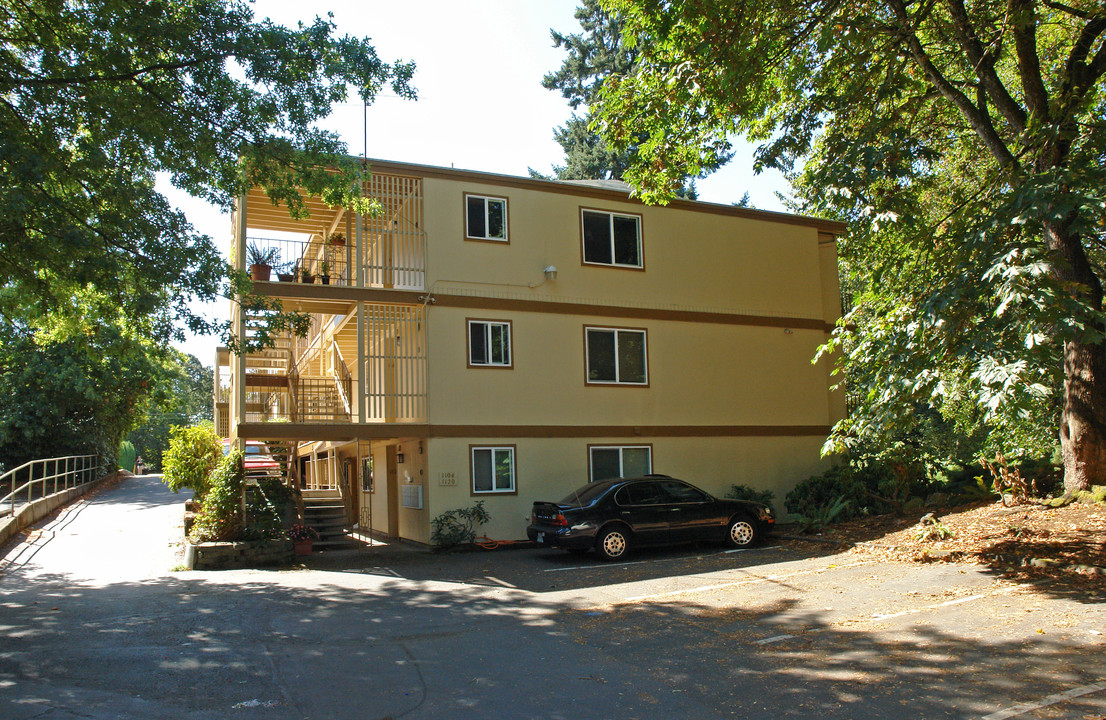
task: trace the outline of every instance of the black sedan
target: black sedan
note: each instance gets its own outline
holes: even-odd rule
[[[686,482],[664,475],[650,475],[636,478],[620,478],[591,483],[575,491],[557,503],[535,501],[527,533],[530,540],[540,546],[557,547],[572,551],[585,551],[593,548],[602,559],[611,560],[623,558],[634,545],[665,544],[701,540],[725,541],[733,547],[750,547],[774,527],[775,520],[772,508],[759,503],[741,500],[718,499]]]

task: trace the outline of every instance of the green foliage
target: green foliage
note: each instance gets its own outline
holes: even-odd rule
[[[476,528],[490,520],[490,515],[484,507],[484,500],[479,500],[473,507],[450,510],[442,513],[431,521],[432,530],[431,539],[434,546],[441,549],[448,549],[454,547],[473,543],[476,537]]]
[[[280,251],[279,247],[263,247],[252,242],[247,244],[247,265],[266,265],[272,267],[279,263]]]
[[[68,312],[71,296],[85,288],[113,300],[127,319],[144,325],[149,337],[170,338],[179,332],[172,321],[182,317],[193,330],[222,331],[226,345],[247,341],[191,312],[189,303],[248,288],[243,276],[232,274],[209,237],[199,234],[154,188],[155,173],[165,173],[176,187],[227,209],[249,187],[260,187],[297,217],[307,216],[305,194],[361,212],[372,210],[372,202],[359,197],[358,166],[336,134],[319,129],[317,123],[348,97],[348,87],[368,103],[387,85],[402,97],[412,97],[413,63],[382,63],[367,39],[338,35],[329,16],[293,29],[254,19],[252,4],[235,0],[178,0],[63,3],[53,0],[4,3],[4,34],[0,63],[0,145],[0,250],[0,318],[22,318],[29,313]]]
[[[625,25],[617,15],[606,11],[599,0],[584,0],[575,14],[583,32],[571,34],[551,30],[554,46],[564,48],[567,55],[559,69],[546,75],[541,83],[548,89],[560,91],[575,112],[582,106],[588,108],[583,116],[573,113],[565,125],[554,129],[554,139],[565,150],[565,165],[553,167],[553,176],[558,180],[623,179],[637,153],[636,143],[632,141],[616,149],[589,127],[593,119],[590,107],[595,103],[606,79],[612,76],[632,73],[636,68],[639,50],[624,38]],[[693,181],[676,188],[675,195],[694,200],[696,193]],[[702,177],[728,160],[731,155],[723,153],[704,171],[688,175]],[[531,168],[530,175],[540,178],[546,177]]]
[[[945,525],[938,520],[932,514],[928,514],[919,521],[917,530],[914,535],[915,541],[928,542],[939,541],[955,537],[954,533]]]
[[[277,539],[285,536],[286,521],[295,511],[295,501],[289,488],[280,480],[273,478],[260,478],[256,487],[246,488],[246,519],[238,539],[246,540],[263,539]]]
[[[240,540],[243,527],[242,505],[245,474],[243,453],[237,449],[233,449],[222,460],[211,474],[209,488],[203,499],[201,509],[197,514],[189,537],[192,542],[216,542]]]
[[[0,464],[11,468],[31,459],[97,452],[113,463],[122,440],[149,403],[160,361],[160,350],[100,299],[83,292],[68,300],[80,318],[55,315],[40,319],[32,325],[25,323],[7,324],[0,316],[0,387],[5,388],[0,400]]]
[[[213,420],[213,370],[211,366],[205,366],[194,356],[170,350],[159,367],[157,379],[150,383],[156,388],[151,395],[148,409],[143,420],[127,437],[152,471],[163,467],[163,456],[169,446],[171,428],[175,425],[190,425]]]
[[[164,457],[164,470],[163,481],[175,492],[185,489],[192,489],[198,501],[205,502],[213,481],[210,476],[223,459],[221,440],[210,421],[184,427],[173,427],[170,432],[169,448]]]
[[[785,497],[784,503],[787,510],[791,515],[828,522],[827,516],[842,521],[867,514],[876,514],[884,506],[874,507],[865,480],[878,482],[881,476],[845,464],[836,466],[820,475],[813,476],[797,484]]]
[[[1020,457],[1049,454],[1063,414],[1066,481],[1082,487],[1100,470],[1106,438],[1096,433],[1106,422],[1106,357],[1101,273],[1106,242],[1106,138],[1100,120],[1106,113],[1106,63],[1098,48],[1106,22],[1102,4],[1031,3],[1016,13],[1003,3],[904,3],[894,0],[766,0],[605,0],[604,8],[625,22],[624,38],[640,51],[634,71],[606,78],[597,101],[595,126],[614,150],[636,145],[637,154],[625,176],[648,201],[665,202],[686,176],[701,171],[736,132],[760,143],[755,166],[788,172],[799,199],[794,209],[846,221],[850,232],[838,243],[849,310],[826,349],[849,390],[852,413],[835,427],[827,452],[888,443],[911,432],[922,407],[956,419],[964,431]],[[1060,390],[1066,381],[1078,384],[1068,397]]]
[[[807,511],[811,514],[793,513],[788,516],[788,520],[798,525],[800,533],[808,533],[820,530],[837,521],[849,508],[851,503],[843,495],[826,504],[818,506],[811,506]]]
[[[727,498],[758,502],[768,506],[773,506],[775,498],[774,492],[766,489],[759,490],[743,484],[733,484],[724,496]]]
[[[120,443],[117,461],[120,468],[134,473],[136,461],[138,454],[134,446],[130,441],[125,440]]]

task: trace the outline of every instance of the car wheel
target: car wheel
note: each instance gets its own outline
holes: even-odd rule
[[[629,540],[627,532],[621,528],[612,528],[603,532],[597,540],[596,547],[597,553],[601,559],[610,561],[619,559],[625,556],[629,550]]]
[[[738,516],[731,521],[728,527],[727,542],[731,547],[742,548],[753,546],[758,541],[759,537],[756,523],[747,516]]]

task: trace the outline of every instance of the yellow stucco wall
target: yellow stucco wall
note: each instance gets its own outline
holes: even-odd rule
[[[524,540],[532,504],[536,501],[557,501],[588,481],[588,444],[607,443],[605,438],[501,438],[473,439],[438,438],[429,440],[428,493],[430,500],[427,514],[432,518],[447,510],[469,506],[482,499],[491,515],[491,522],[481,530],[494,540]],[[648,444],[652,446],[653,471],[684,479],[718,496],[723,496],[732,484],[743,484],[775,492],[777,509],[782,511],[784,495],[800,480],[825,469],[826,463],[819,459],[820,438],[806,437],[759,438],[642,438],[626,440],[627,444]],[[515,445],[517,495],[472,495],[469,450],[474,445]],[[439,481],[442,473],[452,473],[457,485],[442,486]],[[625,439],[612,439],[611,443],[620,444]]]
[[[764,221],[523,189],[427,178],[424,184],[425,225],[428,241],[428,284],[437,292],[470,292],[484,295],[567,299],[588,302],[688,307],[787,317],[823,318],[821,270],[816,228]],[[590,265],[582,263],[580,208],[590,208],[641,215],[643,271]],[[503,197],[508,199],[509,243],[464,241],[463,197],[465,192]],[[543,281],[542,269],[550,264],[558,269],[557,279],[532,288]]]
[[[436,308],[429,316],[429,408],[431,424],[473,424],[768,425],[826,425],[829,414],[825,369],[809,362],[825,334],[819,330],[798,330],[615,318],[598,318],[540,313]],[[649,387],[586,385],[584,326],[646,329]],[[513,368],[468,367],[466,337],[468,317],[511,321]]]

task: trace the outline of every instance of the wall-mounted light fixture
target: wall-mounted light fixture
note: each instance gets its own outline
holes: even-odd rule
[[[557,276],[557,269],[554,265],[550,265],[545,267],[543,271],[546,280],[555,280]]]
[[[421,456],[424,452],[423,442],[419,441],[418,446],[418,451]]]
[[[397,453],[396,458],[398,464],[404,464],[405,460],[404,452],[401,452]]]

